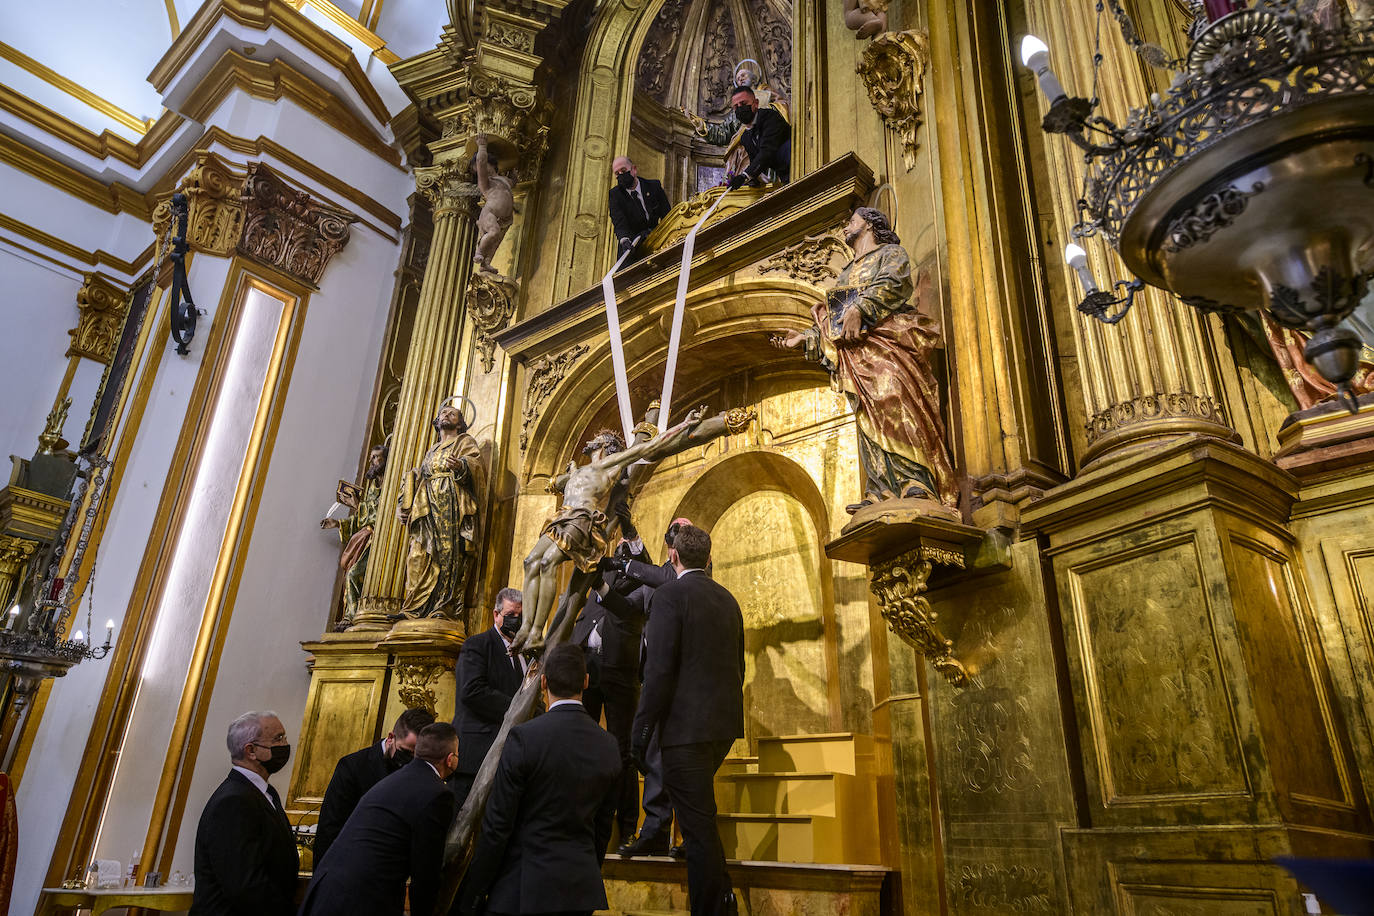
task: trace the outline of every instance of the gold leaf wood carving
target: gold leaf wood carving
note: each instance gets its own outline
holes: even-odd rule
[[[909,171],[914,167],[917,147],[917,130],[922,120],[920,101],[925,75],[930,62],[929,39],[924,31],[908,30],[900,32],[889,32],[876,37],[865,50],[857,71],[867,88],[872,105],[882,118],[886,127],[899,135],[902,141],[905,168]]]

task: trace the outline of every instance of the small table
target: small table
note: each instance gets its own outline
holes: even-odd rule
[[[36,916],[50,916],[66,909],[90,909],[95,916],[114,908],[137,907],[160,912],[172,912],[189,910],[193,897],[193,889],[189,887],[166,886],[153,888],[138,887],[126,888],[90,889],[43,888]]]

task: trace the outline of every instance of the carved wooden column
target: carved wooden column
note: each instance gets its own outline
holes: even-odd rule
[[[382,485],[379,509],[362,596],[353,630],[381,630],[390,627],[387,617],[399,610],[404,592],[408,532],[395,513],[400,482],[408,470],[418,465],[435,438],[431,423],[441,401],[452,395],[459,360],[463,318],[462,299],[471,274],[475,229],[473,209],[476,193],[459,148],[456,154],[432,166],[416,170],[418,190],[428,198],[433,210],[434,232],[416,313],[407,366],[396,410],[391,451]]]
[[[1208,332],[1202,315],[1167,293],[1148,286],[1136,299],[1132,312],[1121,322],[1109,326],[1075,313],[1074,328],[1087,420],[1088,449],[1082,457],[1084,464],[1183,434],[1200,434],[1239,442],[1226,417],[1211,357]],[[1052,0],[1038,0],[1027,5],[1028,28],[1049,42],[1055,60],[1065,74],[1070,94],[1098,92],[1103,114],[1124,122],[1131,106],[1143,104],[1152,90],[1145,77],[1145,64],[1123,43],[1115,22],[1106,16],[1100,29],[1103,62],[1095,84],[1092,71],[1097,31],[1094,18]],[[1077,219],[1083,169],[1081,152],[1062,138],[1045,138],[1045,149],[1056,221],[1062,232],[1049,256],[1063,276],[1073,303],[1082,293],[1060,254]],[[1090,241],[1084,244],[1100,286],[1109,290],[1118,279],[1130,279],[1119,260],[1102,242]],[[1039,108],[1026,112],[1038,131]]]

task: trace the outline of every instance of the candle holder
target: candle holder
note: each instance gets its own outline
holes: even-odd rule
[[[1049,68],[1049,50],[1036,38],[1023,41],[1022,60],[1035,72],[1049,104],[1042,128],[1067,137],[1085,152],[1086,174],[1075,238],[1103,237],[1138,279],[1113,284],[1121,297],[1098,289],[1084,263],[1078,274],[1086,295],[1079,309],[1100,321],[1118,322],[1145,283],[1170,292],[1202,312],[1264,310],[1278,323],[1310,336],[1304,354],[1352,412],[1356,407],[1348,383],[1358,369],[1362,340],[1351,330],[1337,326],[1360,304],[1374,259],[1374,25],[1343,20],[1330,27],[1301,12],[1297,0],[1268,0],[1245,10],[1236,2],[1211,4],[1185,59],[1170,63],[1178,72],[1170,88],[1118,125],[1097,114],[1097,100],[1069,97]],[[1149,60],[1117,0],[1108,0],[1130,44]],[[1103,60],[1098,45],[1094,72]],[[1117,303],[1125,308],[1107,317]]]

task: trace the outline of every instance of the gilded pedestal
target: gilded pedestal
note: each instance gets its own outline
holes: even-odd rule
[[[1069,745],[1083,780],[1080,815],[1083,828],[1061,834],[1074,913],[1131,912],[1186,901],[1214,912],[1302,912],[1297,885],[1269,860],[1275,855],[1370,855],[1370,813],[1286,521],[1298,489],[1294,478],[1250,453],[1214,440],[1185,440],[1153,453],[1126,457],[1055,490],[1026,514],[1024,523],[1048,539],[1073,715]]]

